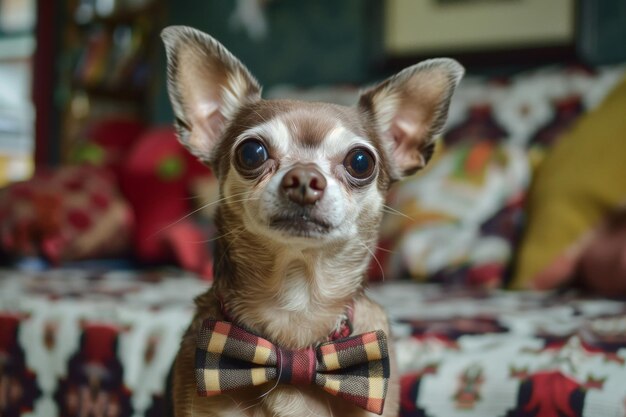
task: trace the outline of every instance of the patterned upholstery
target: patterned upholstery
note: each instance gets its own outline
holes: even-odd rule
[[[573,294],[563,294],[453,290],[444,287],[407,282],[384,284],[368,292],[386,307],[390,314],[401,381],[401,415],[416,417],[478,417],[549,416],[592,417],[625,415],[626,405],[626,303],[618,300],[579,297]],[[163,417],[165,379],[193,311],[191,299],[208,288],[206,283],[175,273],[132,274],[119,272],[100,274],[84,271],[58,270],[39,275],[11,272],[0,272],[0,387],[15,394],[0,397],[1,416],[48,417],[86,415],[90,412],[111,417]]]
[[[486,287],[501,287],[524,220],[524,199],[535,167],[549,148],[583,113],[595,108],[624,75],[624,67],[615,66],[592,71],[582,68],[549,68],[521,74],[510,78],[484,79],[470,77],[462,81],[452,100],[449,118],[441,145],[429,167],[423,172],[402,182],[393,190],[388,203],[392,208],[386,215],[381,235],[381,249],[377,255],[381,264],[372,268],[374,278],[395,278],[409,276],[420,280],[468,284]]]

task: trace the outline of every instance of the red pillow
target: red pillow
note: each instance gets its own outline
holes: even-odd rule
[[[116,256],[128,251],[133,227],[132,211],[127,203],[119,194],[111,172],[104,169],[91,166],[69,166],[50,172],[38,173],[31,180],[13,184],[0,191],[0,246],[4,252],[14,256],[43,256],[53,263],[96,257]]]

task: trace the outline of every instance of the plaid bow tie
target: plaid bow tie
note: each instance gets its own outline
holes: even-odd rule
[[[377,414],[382,414],[389,376],[389,362],[386,335],[382,330],[371,332],[321,344],[317,347],[294,351],[279,348],[270,342],[228,322],[211,320],[205,320],[198,334],[195,369],[198,395],[211,396],[235,389],[263,384],[272,381],[297,385],[304,384],[314,384],[331,394],[351,402],[360,407]]]

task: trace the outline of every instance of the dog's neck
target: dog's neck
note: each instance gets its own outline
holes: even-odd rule
[[[376,235],[375,231],[365,239],[348,239],[317,248],[298,248],[275,242],[247,231],[229,233],[228,221],[218,213],[217,223],[220,227],[215,256],[215,289],[223,301],[230,316],[240,324],[274,342],[291,349],[300,349],[325,340],[337,326],[344,314],[347,307],[363,291],[362,283],[370,258],[371,250],[368,246],[375,242]]]

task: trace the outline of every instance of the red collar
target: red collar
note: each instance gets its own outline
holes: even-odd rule
[[[353,333],[353,325],[352,325],[354,314],[354,303],[350,302],[340,320],[336,329],[331,332],[328,337],[329,342],[345,338],[349,336]],[[225,320],[245,328],[237,323],[227,309],[224,300],[220,295],[216,293],[216,296],[220,303],[221,314],[222,314]]]

